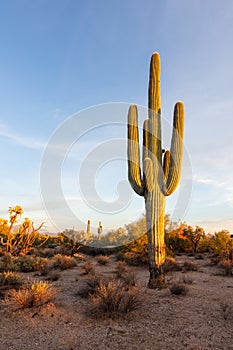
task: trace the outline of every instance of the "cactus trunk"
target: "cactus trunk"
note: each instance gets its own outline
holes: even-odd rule
[[[138,128],[138,114],[136,105],[131,105],[128,114],[128,177],[131,185],[135,192],[145,198],[146,216],[148,240],[148,252],[150,277],[148,285],[152,288],[155,288],[163,284],[163,276],[161,266],[164,262],[165,256],[164,227],[165,203],[165,197],[173,193],[179,182],[181,172],[183,149],[184,123],[184,106],[182,102],[177,102],[174,111],[173,131],[170,151],[166,151],[163,156],[162,144],[161,119],[160,71],[160,58],[158,53],[154,53],[151,58],[150,71],[150,77],[148,95],[148,104],[149,118],[144,121],[143,132],[143,153],[142,151],[143,175],[141,170]]]
[[[87,222],[87,234],[90,235],[91,231],[91,224],[89,219]]]

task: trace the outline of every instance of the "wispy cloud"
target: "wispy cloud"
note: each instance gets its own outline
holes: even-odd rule
[[[45,147],[46,145],[47,144],[39,140],[36,140],[35,138],[22,135],[20,135],[10,130],[9,129],[6,125],[0,125],[0,136],[9,140],[12,142],[27,148],[32,149],[43,150]]]
[[[200,175],[194,174],[193,177],[193,181],[195,181],[195,182],[207,185],[215,186],[216,187],[225,187],[227,185],[226,182],[221,182],[211,178],[203,177],[198,176]]]

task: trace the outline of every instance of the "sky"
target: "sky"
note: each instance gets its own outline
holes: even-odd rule
[[[185,221],[190,224],[202,226],[207,233],[226,229],[233,233],[233,139],[232,135],[233,87],[232,59],[233,55],[233,4],[231,0],[121,0],[117,1],[73,0],[0,0],[0,142],[1,148],[0,197],[0,216],[7,218],[9,206],[21,205],[24,209],[24,216],[29,217],[37,224],[44,222],[44,229],[53,232],[72,227],[83,229],[90,218],[94,231],[101,220],[105,230],[121,226],[139,218],[144,211],[144,200],[134,193],[127,181],[126,142],[127,107],[132,103],[141,106],[139,120],[141,127],[146,115],[149,63],[151,54],[156,51],[160,53],[162,69],[161,77],[162,108],[165,143],[170,141],[169,131],[174,105],[179,100],[184,101],[186,114],[185,127],[185,154],[182,182],[176,193],[167,199],[167,213],[171,214],[173,220]]]

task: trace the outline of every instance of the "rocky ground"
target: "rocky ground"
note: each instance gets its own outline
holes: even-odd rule
[[[198,271],[183,271],[169,272],[166,277],[168,288],[161,290],[151,290],[147,288],[148,272],[146,267],[138,267],[128,266],[127,270],[135,273],[140,291],[141,306],[136,310],[115,319],[98,317],[91,314],[92,305],[90,300],[81,298],[78,293],[83,287],[88,276],[84,276],[81,262],[75,268],[61,272],[61,276],[58,281],[52,282],[57,290],[55,299],[51,302],[38,308],[18,310],[12,309],[2,300],[0,306],[0,350],[43,349],[53,350],[116,349],[132,350],[139,349],[179,350],[186,349],[193,350],[216,349],[233,350],[233,277],[226,277],[220,269],[209,264],[207,258],[203,260],[197,260],[183,255],[176,258],[181,265],[186,261],[192,261],[198,264]],[[99,265],[94,257],[89,259],[95,264],[95,271],[106,277],[114,275],[116,268],[116,260],[113,255],[106,266]],[[188,291],[186,295],[172,295],[169,288],[177,280],[185,281]],[[31,274],[25,274],[26,278],[38,278]]]

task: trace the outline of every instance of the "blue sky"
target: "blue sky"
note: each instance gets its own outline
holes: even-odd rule
[[[38,223],[44,220],[46,228],[54,232],[55,228],[44,208],[41,197],[40,172],[43,152],[52,135],[72,115],[89,107],[112,102],[131,103],[146,106],[149,62],[151,54],[156,50],[160,53],[162,65],[161,79],[163,115],[171,122],[173,106],[177,100],[183,100],[186,108],[185,143],[192,168],[192,195],[187,209],[183,216],[173,218],[184,220],[193,225],[200,225],[212,232],[225,228],[233,232],[233,156],[231,151],[233,147],[232,129],[233,91],[232,47],[233,27],[233,4],[231,0],[165,0],[87,1],[64,0],[11,0],[7,1],[0,0],[0,142],[1,146],[0,215],[6,218],[8,206],[23,205],[26,215]],[[64,160],[61,179],[64,195],[70,203],[71,208],[84,225],[89,217],[95,227],[101,219],[105,228],[117,227],[136,219],[144,210],[143,200],[131,192],[131,202],[128,207],[113,215],[100,213],[99,208],[91,209],[83,200],[78,174],[81,162],[91,151],[104,142],[125,137],[125,129],[123,125],[117,127],[98,129],[83,136],[69,151]],[[96,187],[100,197],[108,201],[115,200],[117,183],[126,179],[126,164],[123,158],[106,163],[96,178]],[[54,203],[53,218],[57,218],[59,227],[79,226],[78,221],[71,222]],[[171,212],[179,192],[167,200],[167,211]],[[93,121],[98,123],[98,113],[93,113]]]

